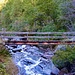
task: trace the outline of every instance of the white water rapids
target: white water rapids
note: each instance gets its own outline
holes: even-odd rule
[[[6,46],[9,50],[12,55],[13,61],[14,59],[14,62],[17,66],[19,70],[19,73],[16,75],[53,75],[51,73],[55,74],[56,75],[57,75],[59,71],[58,68],[55,67],[50,58],[52,55],[52,53],[47,52],[46,54],[44,51],[40,50],[36,47],[35,46],[23,45],[6,45]]]

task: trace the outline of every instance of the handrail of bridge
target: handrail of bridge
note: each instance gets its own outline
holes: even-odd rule
[[[75,35],[75,32],[16,32],[4,31],[0,31],[0,35],[3,34],[68,34],[69,35],[70,34]]]
[[[0,32],[0,37],[12,38],[16,38],[16,37],[19,38],[71,38],[75,36],[75,32]],[[14,36],[15,36],[15,37],[14,37]]]
[[[74,37],[75,37],[75,32],[12,32],[6,31],[8,32],[4,31],[1,31],[0,34],[0,38],[5,39],[3,38],[12,39],[14,38],[21,39],[25,38],[25,40],[19,40],[21,41],[17,40],[14,40],[16,41],[12,40],[8,42],[11,43],[16,43],[14,42],[18,43],[16,42],[23,43],[27,43],[25,44],[29,43],[27,44],[32,43],[30,44],[34,43],[38,44],[39,43],[43,43],[48,44],[46,43],[53,44],[61,44],[59,43],[68,44],[75,44],[75,41],[74,40],[70,40]]]

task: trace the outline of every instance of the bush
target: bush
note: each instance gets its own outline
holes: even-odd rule
[[[59,68],[61,68],[65,66],[65,62],[69,62],[72,63],[75,59],[75,47],[73,47],[73,48],[68,46],[66,49],[67,50],[62,51],[64,50],[58,50],[55,55],[54,55],[52,59],[55,65]]]
[[[6,70],[4,64],[1,64],[0,62],[0,75],[8,75],[6,72]]]
[[[0,50],[0,55],[7,56],[9,56],[10,55],[8,51],[6,50]]]
[[[2,45],[0,45],[0,56],[10,56],[9,51],[7,51],[5,47]]]
[[[1,46],[0,44],[0,75],[8,75],[6,71],[6,66],[4,62],[8,61],[7,62],[9,61],[7,59],[10,54],[9,53],[2,44]]]
[[[17,75],[18,73],[18,69],[13,62],[11,57],[10,56],[8,49],[7,51],[6,48],[2,45],[0,45],[0,75]]]
[[[46,25],[41,27],[43,28],[40,30],[37,31],[46,32],[51,32],[56,31],[56,26],[52,23]]]

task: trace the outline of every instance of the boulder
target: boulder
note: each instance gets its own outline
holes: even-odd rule
[[[59,69],[52,63],[52,68],[51,72],[56,75],[59,73]]]
[[[66,46],[68,45],[60,45],[56,46],[54,53],[55,52],[58,50],[66,50]],[[75,37],[74,37],[70,39],[66,39],[64,40],[71,41],[75,41]],[[69,46],[74,47],[73,43],[72,45]]]
[[[59,75],[66,75],[68,72],[69,71],[65,68],[62,68],[58,74]]]
[[[54,53],[58,50],[66,50],[66,45],[58,45],[55,49]]]

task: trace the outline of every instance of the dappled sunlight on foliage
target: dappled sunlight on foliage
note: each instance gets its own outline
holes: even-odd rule
[[[8,1],[9,0],[0,0],[0,12],[4,6]]]

